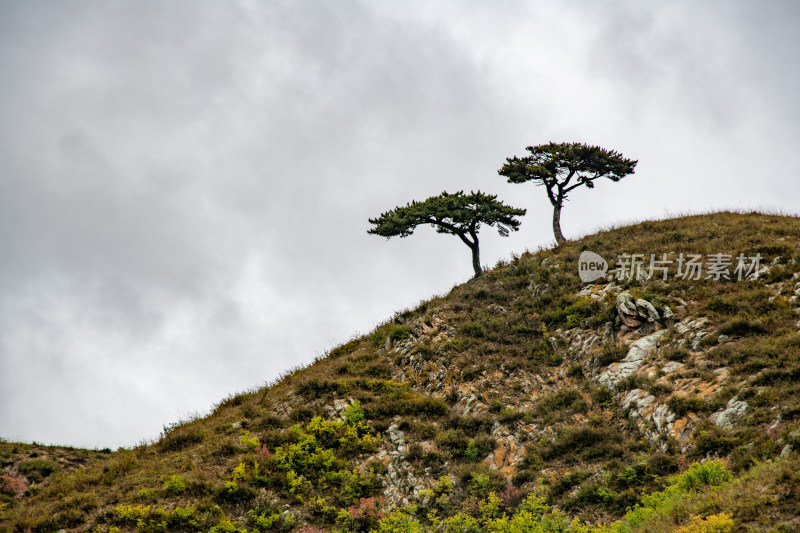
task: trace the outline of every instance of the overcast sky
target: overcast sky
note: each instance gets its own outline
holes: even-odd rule
[[[800,4],[794,1],[547,2],[409,1],[0,0],[0,438],[113,449],[157,437],[163,425],[207,410],[230,394],[256,387],[428,297],[445,292],[471,275],[469,250],[457,239],[425,229],[404,240],[367,235],[368,218],[408,201],[448,191],[480,189],[528,212],[520,231],[505,239],[486,229],[481,235],[484,264],[552,243],[550,206],[541,188],[508,184],[496,173],[508,156],[523,155],[525,146],[553,141],[580,141],[615,149],[640,162],[633,177],[574,192],[561,221],[567,238],[576,238],[611,224],[728,207],[798,211],[800,177]]]

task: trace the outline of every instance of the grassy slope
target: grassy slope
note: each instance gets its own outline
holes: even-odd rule
[[[500,496],[500,511],[510,512],[531,491],[544,496],[547,504],[589,523],[607,523],[620,517],[646,493],[664,488],[666,478],[707,457],[721,457],[735,475],[748,480],[706,493],[654,519],[644,530],[661,531],[689,522],[691,514],[732,513],[736,530],[798,524],[799,510],[792,498],[798,494],[797,457],[800,442],[800,338],[792,296],[800,267],[800,219],[787,217],[722,213],[653,222],[603,232],[556,248],[522,256],[394,318],[369,335],[343,345],[309,367],[293,373],[274,386],[226,399],[209,417],[178,424],[152,445],[106,453],[0,443],[0,465],[6,483],[0,487],[0,531],[121,530],[129,531],[290,530],[303,526],[347,530],[370,530],[385,511],[407,504],[424,527],[431,525],[431,512],[442,518],[461,512],[480,516],[480,504],[492,491]],[[597,298],[577,294],[583,289],[575,271],[579,252],[589,249],[610,259],[621,253],[761,253],[767,263],[780,258],[760,280],[750,283],[701,281],[630,282]],[[603,371],[626,354],[628,343],[641,335],[614,327],[616,293],[625,288],[662,311],[668,305],[677,315],[665,324],[666,336],[644,367],[612,392],[599,384]],[[677,431],[656,431],[645,408],[639,416],[622,403],[632,390],[675,413]],[[735,397],[748,403],[747,413],[730,428],[719,428],[708,419]],[[675,324],[705,318],[702,340],[695,331],[680,335]],[[795,451],[784,460],[772,463],[787,446]],[[354,399],[361,404],[344,412],[347,422],[335,422]],[[681,364],[667,375],[662,369],[669,361]]]

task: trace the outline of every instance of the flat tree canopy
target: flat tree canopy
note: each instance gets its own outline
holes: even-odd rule
[[[582,186],[594,188],[594,180],[603,177],[615,182],[634,172],[637,161],[624,158],[620,153],[600,147],[577,143],[551,143],[543,145],[530,146],[525,149],[531,154],[520,158],[515,156],[508,159],[498,173],[506,177],[509,183],[521,183],[532,181],[536,185],[545,185],[548,197],[554,207],[553,222],[553,229],[556,240],[559,244],[565,242],[560,225],[561,210],[568,194],[573,190]]]
[[[496,227],[500,236],[507,236],[510,231],[517,231],[521,222],[515,217],[524,215],[527,210],[510,207],[497,200],[496,196],[486,195],[478,191],[465,195],[462,191],[452,194],[445,192],[421,202],[413,201],[405,206],[394,208],[369,221],[373,226],[367,233],[383,236],[388,238],[396,236],[407,237],[420,225],[431,225],[440,233],[457,235],[472,251],[473,268],[476,278],[483,273],[480,265],[478,232],[482,224]]]

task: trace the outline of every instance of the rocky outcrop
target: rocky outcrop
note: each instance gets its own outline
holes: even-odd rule
[[[619,362],[611,364],[606,371],[601,374],[598,381],[612,392],[617,392],[619,386],[622,381],[636,373],[645,363],[648,357],[655,353],[657,347],[667,330],[660,330],[641,338],[631,343],[626,356]]]
[[[725,408],[712,414],[709,419],[721,428],[729,428],[733,426],[735,422],[739,420],[748,411],[748,406],[747,401],[739,400],[735,397],[729,400]]]
[[[491,468],[497,470],[509,479],[515,474],[523,458],[524,446],[520,442],[517,436],[512,433],[505,427],[498,424],[494,428],[492,434],[496,440],[497,444],[496,448],[487,456],[484,462]]]
[[[388,450],[381,450],[375,458],[386,465],[387,471],[384,482],[384,498],[393,505],[408,505],[409,499],[417,495],[426,488],[424,481],[417,478],[412,471],[411,466],[404,456],[407,450],[407,446],[404,433],[394,424],[387,429]]]
[[[624,326],[631,329],[638,328],[646,324],[650,325],[652,329],[656,329],[658,323],[661,317],[653,305],[649,302],[643,299],[634,299],[630,293],[626,291],[619,294],[616,301],[616,308],[619,319]]]

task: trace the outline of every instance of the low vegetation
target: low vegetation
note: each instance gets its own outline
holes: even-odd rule
[[[756,214],[721,213],[616,228],[547,250],[521,254],[443,295],[397,314],[365,336],[351,339],[308,367],[291,372],[274,385],[225,398],[208,416],[166,426],[159,441],[119,450],[81,450],[0,441],[0,531],[184,532],[487,531],[661,532],[792,531],[800,526],[800,332],[798,311],[800,219]],[[758,280],[616,280],[585,289],[575,272],[579,254],[587,249],[611,259],[622,253],[762,254],[764,267]],[[615,296],[623,291],[651,304],[662,318],[658,325],[624,328],[618,318]],[[664,335],[636,371],[613,383],[599,378],[624,364],[632,342],[644,336],[648,326]]]

